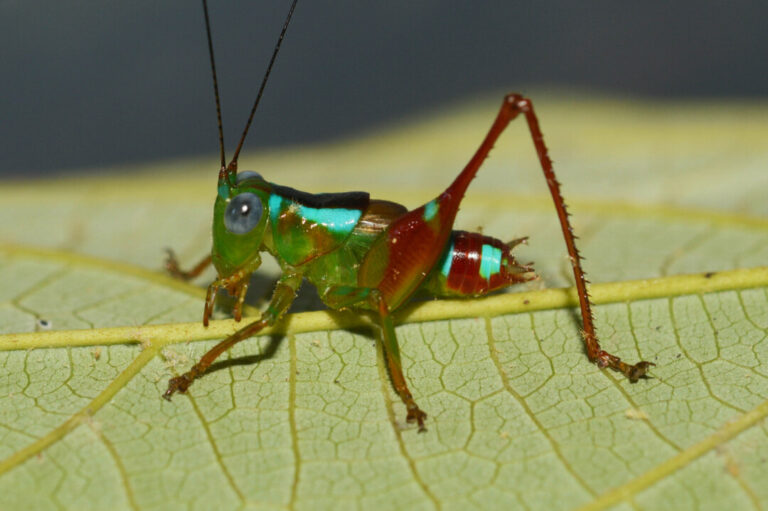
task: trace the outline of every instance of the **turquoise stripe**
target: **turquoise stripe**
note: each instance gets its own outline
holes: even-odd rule
[[[229,186],[225,180],[223,180],[219,182],[218,187],[218,194],[221,198],[225,200],[229,199],[230,191],[230,190]]]
[[[310,222],[319,224],[336,234],[345,234],[351,232],[357,224],[362,214],[360,210],[356,209],[334,208],[314,208],[296,204],[298,207],[296,214]],[[285,202],[291,202],[276,194],[272,194],[269,199],[270,217],[273,224],[276,225],[283,210],[290,205]]]
[[[432,200],[426,204],[425,203],[423,216],[424,220],[428,222],[432,220],[437,213],[438,209],[438,205],[436,201]]]
[[[283,201],[282,197],[276,194],[271,194],[269,198],[270,219],[272,223],[272,225],[276,225],[280,215]]]
[[[445,258],[442,265],[441,272],[446,278],[449,276],[453,258],[454,243],[452,241],[450,246],[448,250],[445,254]]]
[[[333,208],[314,208],[302,206],[299,209],[299,215],[311,222],[314,222],[322,225],[329,230],[335,233],[339,234],[351,232],[357,224],[361,216],[362,212],[357,209]]]
[[[481,264],[479,272],[481,277],[489,281],[492,275],[499,272],[500,268],[502,253],[500,249],[488,244],[483,244],[481,256]]]

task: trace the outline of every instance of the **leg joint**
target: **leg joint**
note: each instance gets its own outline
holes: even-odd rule
[[[519,112],[525,112],[529,111],[532,107],[530,99],[518,93],[510,93],[505,96],[505,105],[507,105]]]

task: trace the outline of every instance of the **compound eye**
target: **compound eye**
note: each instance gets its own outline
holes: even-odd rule
[[[262,213],[262,203],[258,196],[249,192],[244,192],[234,197],[229,203],[225,211],[224,220],[225,226],[230,233],[237,234],[245,234],[251,231],[259,223]]]

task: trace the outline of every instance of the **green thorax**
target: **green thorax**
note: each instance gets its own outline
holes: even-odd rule
[[[331,194],[311,194],[278,185],[272,184],[272,193],[269,199],[269,220],[271,227],[275,255],[281,261],[293,266],[299,266],[335,250],[345,243],[357,225],[370,200],[368,194],[363,192],[355,192]]]

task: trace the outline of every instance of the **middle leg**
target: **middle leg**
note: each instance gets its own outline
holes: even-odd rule
[[[419,433],[426,432],[424,422],[428,415],[421,410],[414,400],[403,373],[399,347],[394,329],[394,325],[390,311],[383,297],[378,296],[378,313],[380,318],[382,334],[382,342],[385,355],[393,386],[405,405],[406,405],[407,413],[406,419],[408,423],[417,422]]]
[[[333,286],[328,288],[321,293],[323,301],[330,307],[337,310],[359,307],[372,309],[378,314],[380,323],[382,346],[393,386],[407,408],[407,423],[417,422],[420,432],[426,432],[424,424],[427,414],[421,410],[415,402],[407,384],[402,368],[400,353],[390,309],[383,295],[378,289],[343,286]]]

